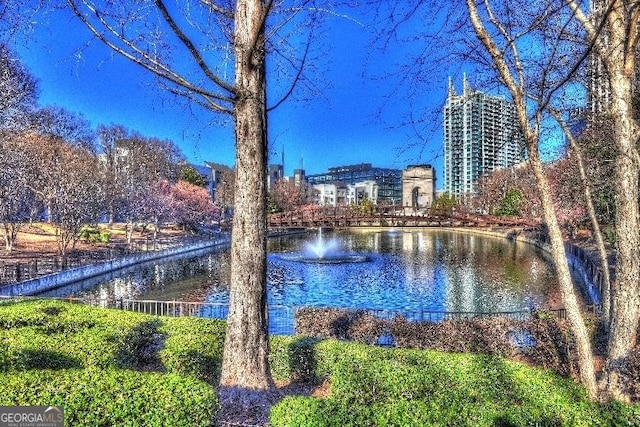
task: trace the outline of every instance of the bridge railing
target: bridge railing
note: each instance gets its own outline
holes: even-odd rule
[[[501,217],[472,213],[461,210],[441,209],[442,210],[428,208],[420,209],[395,205],[383,205],[365,208],[354,206],[320,206],[310,209],[304,209],[287,212],[271,214],[268,218],[268,224],[272,227],[308,227],[324,225],[356,225],[360,222],[367,222],[371,225],[423,225],[431,222],[437,225],[449,222],[464,225],[526,226],[531,227],[538,225],[538,221],[516,217]]]

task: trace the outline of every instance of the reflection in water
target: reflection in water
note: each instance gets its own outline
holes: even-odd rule
[[[531,246],[498,238],[438,230],[387,230],[324,232],[327,239],[334,239],[342,252],[366,257],[366,261],[357,263],[323,264],[293,262],[291,257],[302,252],[307,241],[316,239],[316,234],[270,239],[268,247],[268,301],[269,305],[367,308],[372,309],[478,312],[517,311],[543,305],[548,291],[556,284],[551,264]],[[58,295],[81,294],[94,297],[221,302],[228,303],[228,290],[230,257],[228,251],[203,253],[196,257],[152,262],[109,278],[100,284],[78,284],[54,292]]]

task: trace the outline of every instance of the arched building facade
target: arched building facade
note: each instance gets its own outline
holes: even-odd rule
[[[430,164],[423,164],[421,165],[409,165],[402,173],[402,205],[406,208],[430,208],[436,197],[436,179],[435,170]]]

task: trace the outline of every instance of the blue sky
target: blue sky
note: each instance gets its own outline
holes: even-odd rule
[[[411,47],[399,45],[383,54],[373,50],[369,42],[374,35],[365,21],[358,21],[336,17],[328,21],[330,29],[322,42],[326,54],[318,66],[324,79],[322,96],[309,101],[288,101],[269,115],[270,163],[280,163],[282,149],[285,154],[285,174],[290,175],[294,168],[304,167],[308,174],[322,173],[332,166],[371,162],[372,166],[402,169],[410,164],[430,163],[435,166],[439,177],[438,188],[442,185],[441,149],[442,145],[441,108],[446,96],[446,75],[434,76],[433,81],[422,85],[418,105],[408,104],[402,81],[391,74],[399,70],[399,63],[409,55]],[[27,67],[40,81],[40,105],[59,105],[82,115],[94,125],[117,123],[148,136],[172,139],[179,146],[189,161],[198,164],[209,161],[230,165],[234,163],[233,131],[230,122],[196,107],[191,107],[161,91],[149,73],[111,52],[98,42],[87,43],[91,36],[78,20],[69,16],[51,15],[36,18],[35,32],[24,42],[16,42],[14,48]],[[420,125],[424,132],[403,125],[411,114],[429,123]],[[461,76],[453,75],[457,85],[461,85]]]

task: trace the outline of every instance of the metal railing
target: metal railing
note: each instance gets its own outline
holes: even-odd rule
[[[380,309],[378,310],[364,310],[367,312],[381,319],[390,320],[397,316],[402,316],[408,321],[431,322],[439,322],[448,320],[453,321],[457,321],[487,318],[494,318],[499,317],[519,321],[528,320],[532,318],[534,311],[532,310],[506,311],[502,312],[475,312],[453,311],[435,311],[419,309],[390,310],[386,309]],[[566,317],[565,309],[558,310],[549,310],[549,312],[562,319]]]
[[[42,297],[38,296],[28,297],[6,297],[0,296],[0,300],[19,299],[53,299],[67,302],[84,304],[96,307],[117,309],[158,316],[177,317],[196,317],[218,319],[226,319],[229,308],[227,303],[175,301],[147,300],[141,300],[118,298],[56,297]],[[269,333],[273,335],[294,335],[294,320],[295,308],[274,305],[268,307],[269,317]]]
[[[367,210],[363,210],[355,206],[319,206],[313,209],[306,209],[270,214],[267,219],[269,227],[276,229],[293,227],[344,226],[441,226],[516,226],[534,228],[539,226],[540,221],[517,217],[500,217],[450,209],[446,210],[430,209],[417,209],[405,206],[381,206],[376,205]]]
[[[64,257],[58,256],[47,256],[43,257],[0,260],[0,286],[8,285],[75,268],[146,252],[154,252],[200,241],[215,240],[228,240],[227,237],[216,238],[211,236],[207,238],[199,238],[175,240],[171,239],[158,239],[154,241],[150,239],[140,239],[134,240],[129,244],[112,245],[102,249],[93,250],[86,254],[80,255],[73,252]]]
[[[219,319],[226,319],[229,307],[224,303],[148,300],[141,300],[118,298],[42,297],[0,297],[0,300],[19,299],[54,299],[68,302],[85,304],[97,307],[118,309],[159,316],[180,317],[197,317]],[[397,316],[401,316],[410,321],[440,322],[446,320],[460,321],[473,319],[502,317],[512,320],[526,320],[531,319],[534,311],[528,310],[504,312],[458,312],[432,311],[419,309],[415,310],[363,309],[351,309],[347,308],[343,310],[363,311],[372,314],[381,319],[391,320]],[[323,309],[316,307],[291,307],[274,305],[268,307],[269,333],[273,335],[295,335],[295,322],[297,311],[304,309]],[[563,319],[567,317],[564,309],[546,311],[551,315]],[[599,313],[600,306],[587,306],[584,311]]]

